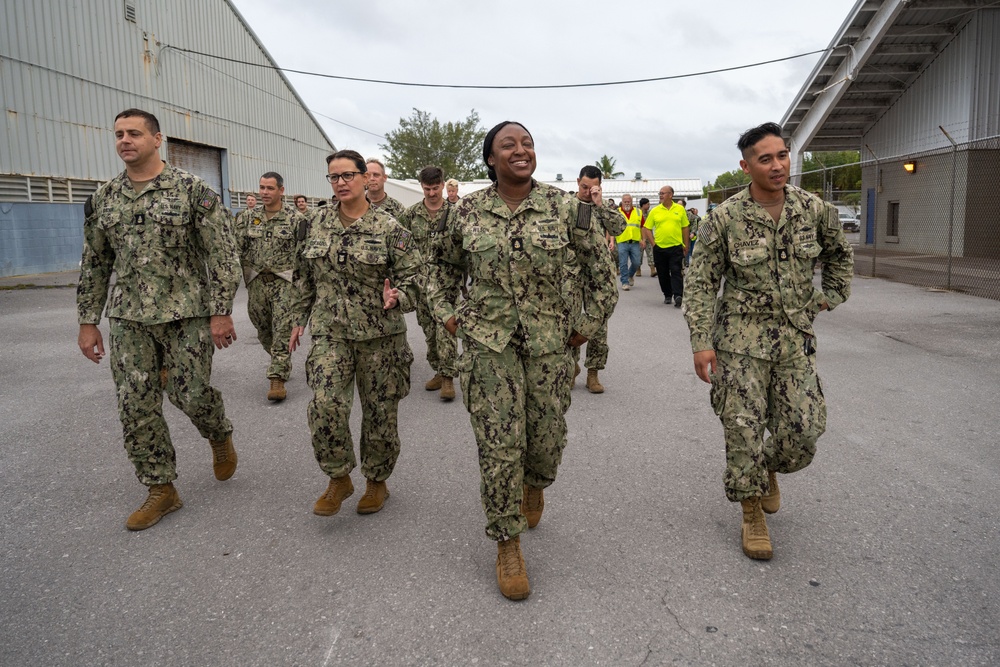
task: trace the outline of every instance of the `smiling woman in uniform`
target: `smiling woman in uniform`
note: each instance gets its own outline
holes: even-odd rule
[[[570,402],[572,361],[569,345],[580,345],[603,325],[617,300],[613,268],[599,225],[573,216],[562,191],[533,180],[536,163],[533,137],[521,124],[507,121],[496,126],[486,134],[483,155],[493,185],[461,199],[445,229],[440,229],[427,292],[434,311],[450,332],[463,338],[463,351],[458,363],[463,399],[469,412],[478,447],[481,478],[481,497],[487,521],[486,535],[499,543],[496,565],[498,585],[503,595],[517,601],[531,594],[525,564],[520,548],[520,533],[539,522],[543,507],[543,489],[553,484],[566,440],[565,414]],[[447,298],[449,287],[460,282],[465,267],[471,280],[468,299],[456,307]],[[581,308],[580,293],[587,295]]]

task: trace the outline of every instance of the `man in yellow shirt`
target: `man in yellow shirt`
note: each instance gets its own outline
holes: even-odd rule
[[[689,223],[685,209],[673,201],[674,189],[669,186],[663,186],[659,192],[660,204],[651,210],[643,226],[642,233],[646,243],[653,246],[653,255],[660,286],[667,304],[673,303],[676,308],[681,308],[683,292],[682,264],[689,245]]]

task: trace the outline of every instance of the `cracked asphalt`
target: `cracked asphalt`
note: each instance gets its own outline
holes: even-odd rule
[[[610,321],[610,365],[601,375],[607,393],[591,396],[578,381],[569,415],[569,444],[539,527],[521,537],[533,591],[524,603],[508,602],[496,590],[494,545],[484,537],[475,444],[461,399],[447,405],[421,387],[430,376],[421,333],[409,315],[413,390],[399,407],[403,446],[384,511],[363,517],[353,511],[360,489],[336,517],[316,517],[310,509],[326,484],[309,447],[302,351],[297,353],[287,401],[278,405],[266,402],[265,358],[247,318],[243,288],[236,307],[238,343],[215,356],[214,383],[224,394],[241,462],[234,478],[222,484],[212,477],[210,450],[185,417],[168,404],[166,411],[178,457],[183,508],[141,534],[125,531],[124,518],[145,499],[122,448],[113,384],[107,360],[97,367],[79,354],[73,288],[0,290],[0,665],[25,665],[994,665],[1000,663],[1000,519],[996,435],[1000,428],[1000,302],[856,277],[852,300],[818,319],[818,361],[829,410],[828,428],[811,467],[782,479],[783,509],[768,519],[776,554],[769,563],[747,560],[739,546],[740,510],[722,495],[722,430],[708,403],[708,388],[695,377],[682,313],[663,304],[655,279],[640,277]],[[361,417],[356,405],[351,426],[356,438]]]

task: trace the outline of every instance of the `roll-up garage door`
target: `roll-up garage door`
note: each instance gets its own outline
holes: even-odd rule
[[[222,184],[222,150],[217,148],[171,139],[167,144],[168,162],[175,167],[185,170],[201,178],[208,183],[217,194],[223,195]]]

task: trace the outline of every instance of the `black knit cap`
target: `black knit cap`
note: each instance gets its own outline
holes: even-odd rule
[[[533,140],[530,131],[519,122],[506,120],[493,127],[486,135],[483,146],[483,159],[487,167],[488,175],[491,181],[495,183],[497,179],[495,168],[489,164],[489,159],[491,152],[493,142],[498,132],[506,126],[512,124],[516,124],[526,131]]]

